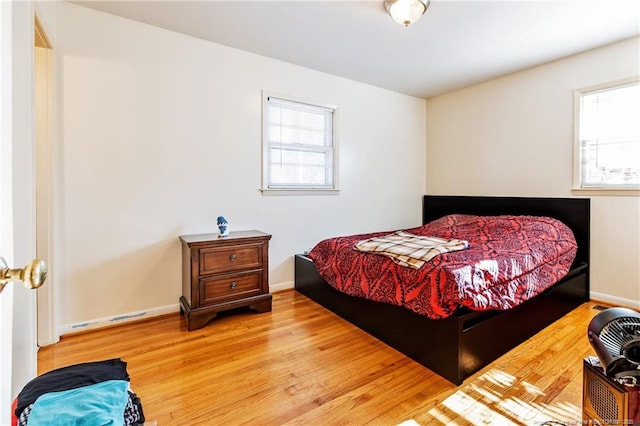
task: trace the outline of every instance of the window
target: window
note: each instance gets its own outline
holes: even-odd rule
[[[575,183],[576,189],[640,189],[640,82],[637,78],[576,91],[576,162]]]
[[[336,127],[337,107],[263,92],[263,180],[262,189],[263,193],[290,193],[297,191],[312,193],[337,191],[337,158]]]

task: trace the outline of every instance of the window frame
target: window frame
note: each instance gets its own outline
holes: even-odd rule
[[[271,91],[266,90],[262,90],[262,139],[261,148],[262,174],[261,191],[263,195],[330,195],[340,193],[338,176],[339,178],[338,131],[338,107],[332,104]],[[276,188],[270,187],[269,172],[269,162],[270,154],[267,128],[269,124],[268,112],[269,110],[268,104],[269,98],[275,98],[288,102],[302,104],[332,110],[332,149],[333,153],[332,157],[332,186],[315,188],[311,187],[297,186],[293,185],[289,187],[280,185]]]
[[[584,194],[607,195],[640,195],[640,185],[636,186],[617,186],[613,185],[597,186],[583,186],[582,181],[582,150],[580,134],[582,96],[616,89],[631,85],[640,84],[640,75],[635,76],[599,84],[574,90],[574,140],[573,183],[572,191]]]

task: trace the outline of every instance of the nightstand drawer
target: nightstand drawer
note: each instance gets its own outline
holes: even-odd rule
[[[262,267],[262,244],[246,244],[234,246],[203,248],[199,250],[200,262],[200,275],[204,275],[246,269],[254,269]]]
[[[231,274],[202,279],[200,281],[200,305],[205,305],[213,303],[217,303],[226,300],[232,300],[260,294],[262,290],[262,270],[258,270],[240,274]]]

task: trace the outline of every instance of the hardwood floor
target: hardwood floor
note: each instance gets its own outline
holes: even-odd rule
[[[476,374],[457,387],[292,290],[273,294],[273,312],[259,314],[244,310],[223,314],[203,329],[187,332],[185,319],[176,314],[87,333],[63,337],[59,343],[40,349],[38,356],[39,374],[70,364],[120,357],[127,362],[132,388],[141,398],[147,420],[162,425],[229,425],[242,424],[265,425],[358,425],[362,424],[389,425],[469,425],[473,424],[540,425],[547,420],[581,425],[582,359],[594,353],[586,337],[588,323],[598,312],[592,303],[586,303]]]

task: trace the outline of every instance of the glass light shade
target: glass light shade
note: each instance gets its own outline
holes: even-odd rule
[[[386,2],[386,7],[389,13],[395,21],[407,27],[418,20],[425,12],[429,2],[420,0],[390,0]]]

